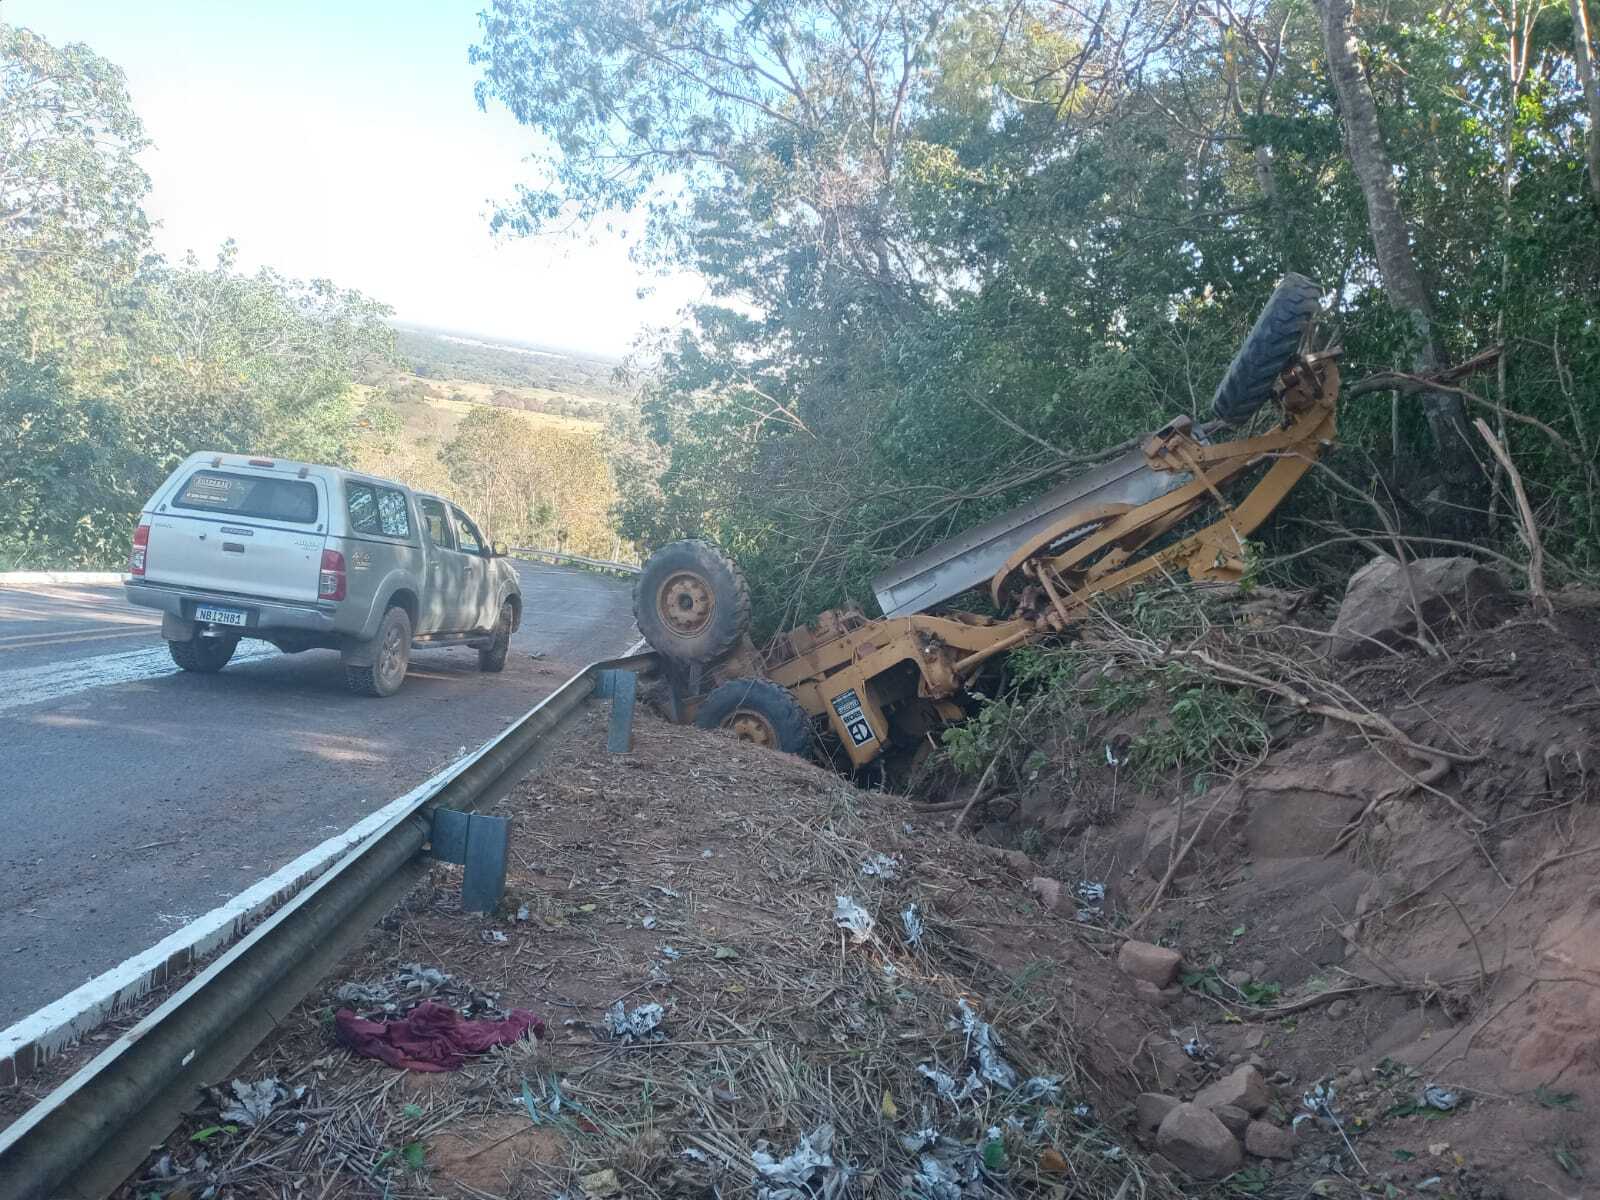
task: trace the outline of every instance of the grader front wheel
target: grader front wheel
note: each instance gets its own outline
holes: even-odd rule
[[[650,646],[661,654],[683,663],[711,663],[731,651],[749,630],[750,604],[747,583],[736,565],[713,544],[689,539],[664,546],[647,560],[635,587],[634,606],[637,628]]]
[[[792,693],[779,685],[764,679],[744,678],[729,681],[718,686],[706,697],[695,717],[695,724],[702,729],[722,729],[747,742],[792,754],[804,755],[810,747],[812,731],[811,718]]]

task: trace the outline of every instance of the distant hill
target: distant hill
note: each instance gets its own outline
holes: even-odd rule
[[[467,381],[502,389],[533,389],[565,396],[616,403],[622,395],[613,377],[619,362],[533,343],[519,342],[467,332],[396,324],[398,351],[412,373],[423,379]]]

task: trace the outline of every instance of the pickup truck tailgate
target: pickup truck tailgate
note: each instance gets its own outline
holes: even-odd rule
[[[150,525],[146,572],[147,581],[248,597],[316,603],[327,519],[328,498],[320,480],[299,478],[270,470],[230,467],[201,467],[180,480],[147,517]]]

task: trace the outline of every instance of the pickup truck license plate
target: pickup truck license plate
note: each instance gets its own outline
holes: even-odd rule
[[[196,606],[195,615],[197,622],[242,627],[247,624],[247,616],[245,612],[237,610],[207,606]]]

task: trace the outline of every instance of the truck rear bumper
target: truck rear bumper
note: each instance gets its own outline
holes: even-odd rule
[[[134,605],[159,610],[164,614],[162,632],[167,640],[188,640],[193,634],[196,607],[204,603],[241,611],[247,613],[247,624],[238,631],[243,636],[266,637],[273,631],[290,630],[328,636],[336,634],[336,609],[300,604],[137,581],[124,577],[124,589],[127,600]]]

